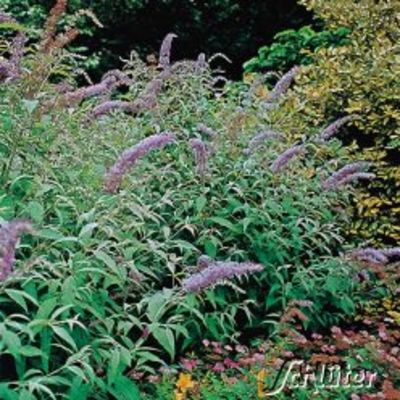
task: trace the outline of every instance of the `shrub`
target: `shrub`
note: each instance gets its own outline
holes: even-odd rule
[[[245,74],[252,73],[261,73],[269,70],[276,71],[285,71],[296,65],[309,65],[313,59],[311,55],[317,49],[322,48],[342,46],[348,42],[347,38],[350,32],[349,28],[341,27],[335,30],[325,30],[318,32],[314,30],[311,26],[306,26],[297,30],[291,29],[283,31],[275,35],[272,45],[261,47],[258,51],[258,55],[245,63],[243,67]]]
[[[297,27],[308,22],[311,18],[304,8],[298,5],[295,0],[274,1],[258,0],[249,5],[237,0],[198,2],[183,2],[176,0],[161,0],[149,2],[142,0],[114,0],[112,4],[99,0],[89,2],[82,0],[70,0],[68,7],[71,14],[90,7],[103,25],[101,29],[84,20],[79,21],[78,28],[82,34],[72,48],[74,52],[83,51],[89,58],[83,63],[97,78],[110,68],[117,68],[121,65],[119,56],[127,57],[133,46],[143,57],[152,54],[156,54],[160,38],[172,30],[179,36],[180,40],[175,54],[182,57],[195,57],[197,52],[206,50],[208,54],[223,51],[235,62],[232,68],[236,76],[240,77],[242,63],[264,43],[277,32],[288,27]],[[25,0],[18,2],[7,0],[2,0],[2,7],[22,23],[39,30],[53,2],[49,0]],[[64,24],[71,24],[69,17]]]
[[[398,243],[400,228],[395,221],[399,211],[398,203],[399,193],[399,118],[398,108],[399,92],[396,49],[399,32],[397,17],[399,10],[398,1],[338,1],[330,2],[314,0],[300,2],[314,11],[317,17],[323,19],[328,29],[333,30],[346,28],[351,31],[348,38],[349,42],[339,47],[317,48],[313,54],[313,64],[303,67],[297,79],[297,84],[275,116],[278,121],[288,112],[298,111],[294,117],[287,121],[286,130],[291,132],[294,137],[305,135],[312,136],[319,134],[322,128],[320,121],[334,121],[346,114],[357,117],[337,137],[349,144],[356,159],[362,158],[373,162],[376,168],[378,178],[367,185],[366,189],[357,198],[354,204],[355,219],[350,233],[378,243]]]
[[[0,392],[3,398],[73,398],[79,395],[88,398],[138,398],[137,388],[131,378],[138,373],[150,373],[197,346],[203,338],[233,341],[272,333],[289,303],[307,299],[308,319],[303,324],[309,329],[328,326],[354,314],[357,297],[351,297],[357,285],[351,265],[337,254],[346,246],[341,235],[351,189],[323,190],[323,180],[337,168],[326,161],[332,157],[344,163],[348,153],[336,142],[303,142],[297,156],[287,150],[299,145],[285,135],[276,135],[254,147],[254,137],[266,130],[280,131],[281,125],[272,126],[264,108],[276,109],[293,79],[296,69],[282,77],[267,104],[253,97],[244,86],[227,83],[224,89],[217,89],[215,72],[210,69],[209,60],[169,62],[165,53],[162,66],[146,65],[133,53],[122,71],[107,73],[99,83],[76,89],[70,87],[74,77],[70,54],[63,50],[64,36],[57,33],[55,20],[62,14],[64,2],[59,0],[52,12],[43,38],[21,61],[21,72],[15,80],[6,75],[1,87],[0,113],[1,163],[0,216],[3,220],[30,219],[34,227],[16,249],[14,270],[0,286],[1,379]],[[222,265],[229,271],[207,280],[198,293],[187,293],[186,278]],[[103,189],[109,173],[118,173],[118,184],[108,192]],[[161,132],[170,132],[167,146],[161,148]],[[168,52],[172,35],[168,35],[161,51]],[[236,278],[246,269],[248,278]],[[126,91],[117,92],[122,83]]]

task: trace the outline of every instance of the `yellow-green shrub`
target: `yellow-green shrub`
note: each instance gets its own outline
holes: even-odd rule
[[[313,64],[303,68],[297,79],[297,83],[286,99],[285,103],[276,114],[275,118],[282,122],[282,111],[292,117],[286,118],[287,128],[295,135],[315,135],[321,127],[321,121],[332,121],[345,114],[356,114],[358,117],[340,137],[348,143],[354,143],[354,158],[373,160],[379,177],[364,192],[360,193],[355,205],[356,218],[351,231],[367,239],[373,238],[378,242],[390,242],[400,240],[400,226],[394,222],[400,213],[400,168],[398,164],[400,143],[400,114],[399,107],[400,93],[398,40],[400,36],[398,16],[400,12],[400,2],[396,0],[384,0],[378,2],[374,0],[337,0],[333,1],[319,0],[300,0],[300,2],[315,13],[317,17],[323,19],[329,30],[347,26],[351,31],[349,44],[338,48],[322,48],[315,51]],[[298,117],[293,117],[294,109]]]

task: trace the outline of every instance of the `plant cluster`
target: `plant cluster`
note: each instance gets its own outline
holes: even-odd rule
[[[329,126],[316,141],[305,136],[295,140],[286,126],[295,115],[293,111],[277,122],[272,122],[300,69],[294,68],[283,75],[264,99],[256,96],[254,88],[230,83],[212,65],[221,54],[208,58],[201,53],[196,60],[171,61],[174,34],[168,34],[162,43],[157,63],[145,64],[133,51],[121,70],[108,71],[99,81],[76,88],[77,58],[63,48],[77,35],[74,26],[59,32],[57,21],[65,14],[66,0],[58,0],[50,13],[39,41],[19,49],[18,73],[2,75],[0,109],[0,270],[0,399],[28,399],[137,399],[141,397],[134,377],[151,375],[197,349],[202,341],[244,344],[252,338],[274,334],[294,315],[301,316],[304,332],[334,326],[355,315],[357,306],[362,301],[358,273],[351,260],[357,257],[353,245],[342,238],[347,222],[346,210],[353,192],[352,184],[366,177],[368,165],[350,164],[348,151],[335,140],[327,140],[342,128],[342,121]],[[18,31],[6,38],[7,47],[0,65],[10,65],[21,26],[12,24],[7,28]],[[194,385],[190,377],[182,375],[175,395],[183,397]],[[383,254],[389,260],[399,257],[395,248]],[[387,295],[387,289],[382,289],[372,301]]]
[[[297,112],[287,122],[284,129],[294,137],[303,136],[314,137],[319,134],[321,121],[334,121],[344,116],[353,116],[352,120],[347,122],[347,128],[337,137],[348,145],[357,160],[362,159],[373,162],[377,178],[365,185],[365,190],[360,193],[354,203],[354,216],[352,226],[348,232],[380,245],[395,244],[399,241],[400,226],[392,221],[398,219],[399,209],[399,113],[398,109],[399,93],[398,66],[397,53],[399,33],[398,16],[400,10],[398,1],[338,1],[330,2],[314,0],[305,0],[300,2],[314,12],[317,18],[322,19],[329,30],[347,29],[349,33],[345,42],[341,42],[339,46],[318,47],[309,55],[313,61],[308,65],[303,67],[297,77],[297,84],[276,113],[273,121],[281,121],[289,113]],[[258,93],[264,95],[263,90]]]
[[[313,59],[312,55],[318,48],[330,48],[342,46],[348,43],[348,37],[350,30],[345,27],[340,27],[334,30],[328,30],[316,31],[312,26],[305,26],[297,30],[290,29],[280,32],[274,36],[272,45],[260,47],[257,57],[255,57],[246,62],[243,67],[245,75],[255,73],[263,73],[267,71],[285,71],[296,65],[308,65],[312,63]]]

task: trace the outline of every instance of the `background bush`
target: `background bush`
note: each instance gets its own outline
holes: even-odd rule
[[[131,398],[138,391],[130,377],[139,372],[150,373],[197,346],[203,338],[232,341],[272,333],[290,300],[310,300],[313,304],[306,327],[310,329],[329,326],[355,314],[357,286],[352,269],[337,255],[343,244],[342,233],[346,218],[343,212],[349,198],[349,190],[323,191],[320,182],[335,168],[326,159],[337,158],[345,162],[348,153],[336,142],[325,144],[305,143],[307,154],[295,160],[282,173],[273,173],[270,168],[273,161],[294,144],[289,135],[267,143],[250,156],[244,152],[252,138],[264,129],[281,129],[280,124],[272,125],[263,100],[256,97],[249,86],[228,83],[222,91],[214,86],[214,74],[207,65],[200,74],[191,60],[175,63],[154,107],[134,116],[117,111],[98,119],[89,118],[94,106],[111,98],[88,99],[65,108],[61,87],[48,83],[65,75],[73,83],[69,53],[57,49],[45,54],[33,49],[24,60],[21,79],[1,85],[0,126],[2,161],[1,218],[27,218],[35,222],[35,233],[24,237],[18,252],[16,272],[0,285],[1,367],[1,393],[4,398],[75,397],[78,393],[85,398]],[[197,259],[202,253],[216,259],[261,262],[266,270],[245,280],[229,282],[198,294],[185,294],[180,287],[182,279],[193,273]],[[113,195],[103,192],[104,174],[122,151],[153,133],[174,131],[178,138],[176,143],[143,158],[125,178],[121,191]],[[133,54],[123,71],[132,80],[126,91],[107,94],[112,98],[133,101],[159,73],[154,66],[147,66]],[[188,144],[190,138],[202,138],[210,150],[206,176],[197,176],[193,155]],[[199,123],[205,124],[214,135],[205,134]]]
[[[233,76],[240,77],[242,64],[254,54],[260,46],[271,41],[274,34],[284,29],[299,27],[311,21],[311,15],[294,0],[271,1],[259,0],[250,3],[240,0],[184,1],[171,0],[147,1],[142,0],[114,1],[110,2],[98,0],[93,1],[83,0],[70,0],[68,5],[70,14],[82,9],[91,9],[104,25],[103,29],[98,28],[90,21],[82,22],[79,26],[83,35],[74,43],[73,50],[83,47],[89,49],[85,54],[91,56],[85,65],[90,68],[91,74],[98,78],[106,71],[121,65],[120,57],[128,57],[130,51],[134,48],[144,57],[150,54],[157,54],[161,38],[169,32],[174,32],[179,35],[179,42],[176,47],[175,58],[195,58],[199,52],[205,52],[209,55],[218,52],[225,52],[233,61],[232,67],[227,67]],[[40,28],[49,10],[54,2],[50,0],[24,0],[16,2],[11,0],[0,0],[0,7],[11,13],[21,22],[32,28]]]
[[[326,30],[320,31],[316,31],[310,26],[306,26],[297,30],[291,29],[280,32],[274,36],[273,43],[269,46],[263,46],[258,51],[258,56],[251,59],[244,64],[244,73],[260,73],[268,71],[287,71],[295,65],[307,65],[311,63],[313,59],[311,55],[317,48],[335,47],[343,45],[347,43],[347,37],[351,31],[344,26],[332,31]]]
[[[323,19],[330,30],[347,29],[351,31],[348,38],[349,42],[337,47],[317,48],[312,56],[314,62],[303,69],[297,80],[297,84],[284,105],[276,114],[276,119],[282,119],[281,111],[288,112],[298,111],[295,118],[288,120],[287,128],[295,138],[304,135],[311,136],[321,131],[320,121],[333,121],[348,113],[359,117],[337,137],[353,147],[354,158],[358,159],[363,158],[374,162],[378,176],[358,198],[354,205],[356,218],[351,233],[375,242],[393,244],[398,243],[400,227],[394,221],[399,212],[399,114],[398,110],[399,94],[398,69],[396,59],[396,48],[399,35],[399,28],[396,20],[400,5],[395,1],[374,2],[367,0],[359,2],[351,1],[342,1],[328,2],[310,0],[301,2],[314,12],[317,18]]]

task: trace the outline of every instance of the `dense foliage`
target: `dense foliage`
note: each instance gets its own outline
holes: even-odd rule
[[[80,59],[64,48],[78,35],[73,25],[59,29],[58,22],[65,12],[66,0],[57,0],[39,37],[23,29],[12,17],[0,12],[0,22],[6,31],[0,71],[0,399],[139,399],[144,388],[143,398],[185,399],[191,389],[197,398],[238,398],[213,375],[229,364],[214,355],[229,355],[231,369],[236,368],[232,346],[246,346],[245,357],[273,357],[273,353],[246,349],[269,338],[288,339],[279,349],[302,342],[316,332],[356,319],[359,309],[390,299],[398,281],[380,283],[378,279],[400,250],[352,250],[354,243],[343,238],[348,226],[347,213],[358,179],[372,179],[366,163],[351,163],[352,154],[337,139],[330,140],[351,118],[340,120],[320,131],[317,139],[301,131],[305,123],[293,98],[302,92],[297,83],[304,81],[308,68],[294,68],[277,78],[274,88],[259,96],[260,80],[251,85],[230,82],[212,68],[218,57],[223,64],[224,55],[171,62],[171,50],[179,39],[172,33],[165,37],[156,63],[146,63],[133,51],[120,70],[108,71],[98,82],[76,87]],[[168,373],[187,355],[202,352],[211,365],[203,388],[198,388],[188,373],[172,379]],[[255,377],[251,362],[241,375],[248,377],[235,385],[239,393],[251,399],[263,390],[264,372]],[[164,384],[156,388],[144,383],[161,371],[166,372]],[[376,269],[369,272],[357,265],[355,258]],[[327,127],[327,121],[313,119],[306,123]],[[396,327],[396,314],[388,314]],[[294,125],[299,120],[298,131],[295,136]]]
[[[241,74],[241,65],[256,52],[259,47],[272,38],[275,33],[287,28],[297,28],[310,21],[310,15],[293,0],[272,1],[260,0],[255,1],[249,6],[247,1],[239,0],[188,1],[170,0],[147,1],[141,0],[123,0],[105,1],[71,0],[68,4],[70,15],[81,9],[90,8],[102,23],[102,29],[86,21],[81,21],[78,26],[82,34],[73,47],[74,52],[82,47],[90,50],[84,53],[90,56],[86,63],[86,67],[99,78],[101,74],[111,68],[121,67],[120,56],[126,57],[133,47],[144,57],[150,54],[156,54],[161,38],[170,31],[174,31],[180,38],[174,56],[179,58],[194,57],[201,51],[205,51],[208,55],[223,51],[232,59],[233,65],[229,67],[230,72],[239,78]],[[52,0],[24,0],[20,1],[0,0],[0,7],[11,13],[21,22],[30,27],[40,28],[53,2]]]
[[[301,135],[312,136],[318,132],[321,121],[333,121],[345,114],[350,114],[356,116],[346,133],[338,136],[353,147],[354,157],[372,161],[377,169],[378,178],[370,183],[366,191],[359,195],[355,204],[355,213],[357,217],[350,232],[372,241],[383,243],[397,243],[399,239],[400,226],[392,222],[399,216],[399,126],[400,116],[398,107],[400,90],[398,76],[399,72],[396,48],[398,44],[399,32],[398,17],[400,5],[397,1],[382,1],[364,0],[360,2],[350,1],[330,1],[301,1],[325,21],[327,28],[333,30],[344,28],[351,30],[348,43],[339,47],[318,48],[313,54],[313,63],[302,69],[298,79],[298,83],[276,116],[276,120],[280,120],[283,114],[297,110],[296,116],[289,121],[286,127],[294,137]]]
[[[296,65],[309,65],[313,59],[312,55],[317,49],[322,48],[342,46],[348,42],[347,37],[350,32],[348,28],[343,27],[330,31],[326,30],[320,31],[316,31],[310,26],[306,26],[296,30],[292,29],[283,31],[275,35],[273,43],[269,46],[264,46],[259,49],[257,57],[252,58],[244,64],[244,69],[245,73],[262,73],[268,71],[286,71]]]

